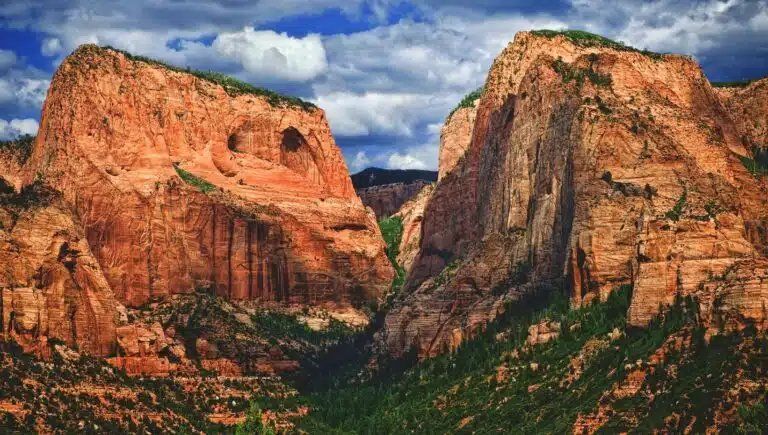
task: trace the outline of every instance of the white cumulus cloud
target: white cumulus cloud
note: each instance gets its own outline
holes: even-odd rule
[[[17,61],[17,56],[13,51],[0,49],[0,72],[6,71],[11,67],[15,65]]]
[[[433,117],[435,109],[440,113],[453,103],[455,95],[447,97],[412,93],[398,93],[368,92],[363,93],[339,92],[320,95],[315,102],[321,107],[325,109],[334,134],[341,136],[363,136],[373,134],[388,134],[404,136],[413,136],[415,126],[426,117]]]
[[[390,155],[388,159],[388,168],[393,169],[427,169],[427,164],[418,158],[410,154],[403,154],[396,152]]]
[[[358,151],[353,158],[350,163],[350,171],[353,173],[358,172],[364,169],[370,165],[371,161],[368,157],[366,151]]]
[[[9,121],[0,118],[0,140],[11,140],[23,135],[34,135],[37,133],[39,126],[38,122],[34,119],[28,118],[30,119],[13,119]]]
[[[51,57],[56,55],[62,52],[63,48],[61,42],[58,38],[47,38],[43,40],[41,47],[41,53],[45,56]]]
[[[258,31],[251,27],[245,27],[241,32],[222,33],[214,40],[213,47],[220,54],[241,63],[244,69],[254,77],[272,79],[277,78],[294,81],[306,81],[312,79],[325,72],[328,66],[325,49],[319,35],[308,35],[302,38],[296,38],[269,30]]]

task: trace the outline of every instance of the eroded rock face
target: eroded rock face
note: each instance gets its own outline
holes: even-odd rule
[[[0,204],[0,312],[2,316],[2,339],[16,341],[26,351],[48,356],[48,340],[56,339],[93,355],[104,356],[114,353],[116,342],[116,326],[119,321],[119,304],[92,253],[79,223],[56,198],[52,197],[35,204]]]
[[[430,183],[423,186],[421,190],[412,198],[402,205],[394,216],[402,219],[403,229],[399,252],[397,258],[397,263],[404,268],[405,272],[409,272],[418,254],[421,243],[421,225],[424,215],[424,210],[434,190],[434,184]]]
[[[574,305],[605,298],[617,285],[634,284],[633,302],[628,322],[644,326],[658,311],[659,303],[671,301],[675,295],[702,292],[700,285],[734,265],[765,256],[765,223],[768,222],[768,182],[747,172],[739,158],[752,152],[743,144],[743,128],[735,122],[720,94],[713,89],[693,59],[677,55],[650,55],[605,46],[580,46],[565,37],[520,32],[493,64],[478,106],[471,141],[463,159],[440,181],[423,215],[422,247],[406,282],[411,293],[387,317],[383,335],[391,353],[400,354],[414,345],[423,357],[455,346],[455,338],[482,327],[479,323],[494,318],[501,299],[517,296],[527,287],[534,289],[564,277]],[[747,304],[734,288],[732,300],[742,300],[742,306],[764,303],[761,284],[747,285],[749,293],[758,299]],[[447,264],[455,268],[449,276],[437,279]]]
[[[396,183],[373,186],[365,188],[357,189],[357,193],[364,205],[371,208],[379,219],[391,216],[400,210],[403,205],[432,183],[422,180],[416,180],[408,183]]]
[[[447,118],[441,130],[438,164],[438,180],[442,179],[455,168],[459,161],[464,155],[469,147],[472,137],[472,132],[474,127],[477,110],[476,104],[480,100],[475,100],[475,106],[459,108]]]
[[[117,299],[129,306],[139,306],[153,299],[208,286],[225,298],[263,300],[313,304],[346,304],[376,298],[386,289],[393,274],[373,215],[366,211],[352,188],[342,156],[335,144],[322,109],[271,105],[264,97],[248,94],[228,94],[223,87],[188,74],[130,59],[118,52],[84,45],[62,63],[51,84],[34,150],[24,172],[25,183],[40,175],[61,190],[64,200],[84,227],[87,241]]]
[[[768,105],[764,104],[768,96],[768,77],[755,81],[742,88],[718,88],[717,90],[730,113],[732,119],[737,125],[744,136],[748,145],[764,149],[768,148],[768,123],[763,121],[768,118]]]
[[[536,324],[531,325],[528,329],[528,336],[525,343],[530,346],[534,346],[546,343],[559,337],[561,331],[561,327],[560,323],[547,321],[546,320]]]

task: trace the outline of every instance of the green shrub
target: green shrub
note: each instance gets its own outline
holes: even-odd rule
[[[405,271],[401,265],[397,263],[397,257],[400,251],[400,247],[403,231],[403,225],[401,217],[391,217],[379,220],[379,226],[386,245],[386,253],[388,258],[395,269],[396,275],[391,286],[393,293],[401,288],[404,283],[405,277]]]
[[[60,196],[60,193],[49,186],[39,174],[32,183],[23,187],[19,193],[9,192],[0,196],[0,205],[7,205],[27,209],[46,206],[52,203],[54,199]]]
[[[448,283],[460,265],[460,261],[458,259],[454,259],[454,260],[447,264],[435,278],[433,282],[435,288],[442,286]]]
[[[251,406],[245,421],[237,426],[235,432],[238,435],[273,435],[276,433],[274,429],[264,424],[261,417],[262,413],[261,409],[258,404],[254,402]]]
[[[580,68],[565,62],[560,58],[559,58],[552,63],[553,69],[562,77],[564,82],[567,83],[574,81],[580,86],[583,84],[585,77],[597,86],[610,86],[612,82],[611,76],[598,73],[591,66],[588,68]]]
[[[671,210],[666,212],[665,217],[673,221],[678,221],[682,216],[683,211],[686,204],[687,198],[687,189],[684,189],[676,203]]]
[[[535,35],[550,38],[554,38],[558,36],[563,36],[576,45],[582,47],[597,47],[610,48],[614,50],[636,52],[648,56],[656,60],[663,59],[664,54],[645,50],[641,50],[628,46],[621,42],[612,40],[599,35],[584,31],[578,30],[565,30],[559,31],[542,29],[530,32]]]
[[[598,108],[601,113],[605,115],[609,115],[613,112],[612,111],[605,103],[600,97],[599,95],[595,97],[595,98]]]
[[[740,88],[746,87],[756,80],[744,80],[742,81],[734,81],[712,82],[709,83],[714,87],[723,88],[737,87]]]
[[[222,86],[227,93],[233,96],[244,94],[250,94],[266,98],[270,105],[277,107],[296,107],[311,112],[317,108],[314,104],[295,97],[282,95],[264,88],[257,87],[221,73],[210,71],[203,71],[186,68],[181,68],[153,59],[144,56],[134,55],[128,52],[109,46],[102,47],[103,48],[121,53],[132,60],[163,67],[173,71],[187,73],[209,82]]]
[[[181,168],[177,165],[174,165],[175,170],[181,179],[188,184],[198,188],[202,192],[207,194],[218,190],[216,186],[209,182],[201,178],[196,176],[189,172]]]
[[[743,156],[739,156],[740,160],[746,169],[753,175],[757,177],[768,175],[768,165],[762,162],[755,159]]]
[[[448,119],[458,110],[462,108],[474,107],[474,103],[477,99],[481,98],[484,92],[484,87],[481,87],[473,91],[466,95],[452,111],[448,114]]]
[[[35,137],[31,135],[23,135],[18,138],[12,140],[0,141],[0,151],[7,150],[14,154],[18,161],[22,164],[26,162],[31,155]]]
[[[738,408],[737,433],[744,434],[764,434],[766,429],[766,425],[768,421],[768,407],[764,397],[762,402],[758,402],[750,405],[742,405]]]

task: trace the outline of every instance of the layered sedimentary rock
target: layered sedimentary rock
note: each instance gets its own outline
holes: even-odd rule
[[[26,351],[46,356],[50,349],[47,341],[55,339],[94,355],[105,356],[115,351],[116,325],[120,320],[120,306],[91,251],[79,223],[62,204],[55,193],[41,190],[38,186],[32,186],[24,191],[24,196],[12,194],[0,197],[0,310],[2,321],[2,341],[16,341]]]
[[[543,32],[520,32],[494,62],[479,103],[471,141],[463,159],[438,184],[424,214],[421,249],[407,280],[408,296],[388,314],[382,336],[391,352],[397,355],[414,346],[423,357],[451,348],[496,315],[508,300],[563,279],[575,305],[604,298],[619,285],[635,286],[628,321],[637,326],[646,325],[662,306],[681,294],[695,294],[699,300],[707,300],[707,281],[736,267],[760,275],[768,214],[768,181],[749,172],[740,159],[754,152],[744,144],[744,132],[721,95],[711,87],[698,65],[689,57],[641,52],[611,42]],[[728,301],[749,321],[762,322],[765,315],[752,307],[767,303],[764,278],[729,289]]]
[[[768,77],[750,83],[743,87],[719,88],[717,90],[723,100],[733,120],[741,131],[746,141],[747,146],[765,149],[768,148],[768,125],[765,121],[768,117],[768,105],[764,104],[768,96]]]
[[[434,184],[431,183],[426,185],[413,197],[400,207],[393,217],[397,217],[402,220],[403,230],[397,258],[397,263],[408,273],[412,267],[413,263],[417,256],[421,245],[421,225],[424,215],[424,210],[429,201],[434,190]]]
[[[378,297],[387,287],[393,273],[384,253],[384,247],[373,215],[368,213],[355,194],[343,159],[334,141],[322,110],[307,105],[224,87],[200,77],[131,58],[112,50],[84,45],[65,60],[55,74],[43,110],[42,121],[31,158],[24,169],[24,181],[29,184],[37,175],[62,191],[63,199],[84,227],[86,239],[117,299],[129,306],[139,306],[151,300],[205,286],[229,299],[251,299],[314,304],[346,304]]]
[[[438,180],[442,179],[450,172],[454,169],[467,150],[470,144],[477,111],[476,103],[480,100],[475,100],[475,105],[468,107],[461,107],[455,110],[446,120],[441,130],[438,164]]]
[[[416,180],[408,183],[395,183],[382,185],[378,185],[365,188],[357,189],[357,193],[364,205],[371,208],[379,219],[391,216],[397,212],[404,204],[432,183],[422,180]]]

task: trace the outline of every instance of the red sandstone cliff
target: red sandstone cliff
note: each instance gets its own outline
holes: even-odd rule
[[[27,183],[36,175],[57,187],[84,227],[87,240],[117,298],[133,307],[170,294],[187,292],[197,286],[212,286],[217,294],[233,299],[273,300],[298,303],[345,303],[376,298],[386,289],[392,275],[374,217],[368,214],[353,191],[345,165],[321,109],[271,101],[263,96],[224,90],[222,86],[186,73],[129,58],[115,51],[84,45],[65,60],[55,74],[43,110],[39,134],[25,171]]]
[[[29,158],[4,150],[12,158],[0,165],[0,176],[7,181],[2,191],[0,238],[0,308],[3,318],[3,338],[19,341],[25,349],[45,351],[47,338],[55,338],[93,354],[156,359],[160,350],[174,346],[150,346],[138,354],[118,340],[127,323],[122,306],[137,307],[202,287],[230,300],[345,306],[378,298],[389,286],[393,274],[374,215],[366,210],[353,190],[341,153],[335,144],[322,109],[272,95],[224,87],[210,80],[152,62],[137,60],[114,50],[85,45],[66,58],[54,76],[43,110],[40,129]],[[44,186],[55,188],[50,202],[33,194]],[[9,184],[23,192],[6,193]]]
[[[357,189],[357,193],[364,205],[371,208],[379,219],[391,216],[399,211],[403,205],[432,183],[422,180],[416,180],[408,183],[396,183],[380,185]]]
[[[418,255],[421,244],[422,223],[424,216],[424,211],[434,190],[434,184],[427,184],[412,198],[402,205],[397,212],[393,216],[402,219],[403,231],[400,243],[397,259],[397,263],[404,269],[406,274],[411,270],[413,263]]]
[[[737,126],[743,135],[745,145],[757,148],[768,149],[768,123],[763,121],[768,118],[768,107],[765,103],[768,99],[768,77],[750,83],[742,88],[720,88],[716,89]]]
[[[457,166],[441,179],[424,213],[421,251],[408,277],[409,295],[387,315],[383,336],[390,352],[398,355],[414,345],[423,357],[454,347],[502,311],[504,302],[534,288],[564,280],[575,305],[604,297],[622,283],[635,286],[628,322],[644,326],[658,311],[660,304],[671,303],[676,294],[695,294],[708,316],[715,310],[728,311],[759,324],[767,318],[762,306],[768,304],[768,281],[764,265],[768,216],[768,180],[750,174],[739,159],[751,153],[744,141],[745,127],[734,120],[735,100],[727,101],[711,87],[696,62],[685,56],[645,53],[608,43],[587,43],[561,35],[521,32],[498,57],[491,68],[477,111],[469,147]],[[721,276],[730,284],[717,286]],[[742,92],[759,92],[759,85]]]
[[[473,129],[477,112],[477,105],[479,99],[474,101],[474,105],[470,107],[461,107],[455,110],[446,120],[441,130],[440,143],[438,161],[438,180],[442,179],[455,168],[466,152],[471,142]]]
[[[20,344],[25,350],[46,356],[49,350],[48,339],[56,339],[94,355],[105,356],[115,351],[115,332],[122,310],[91,252],[80,224],[62,204],[57,194],[35,184],[27,188],[22,195],[0,195],[0,313],[2,320],[2,341],[12,340]]]

